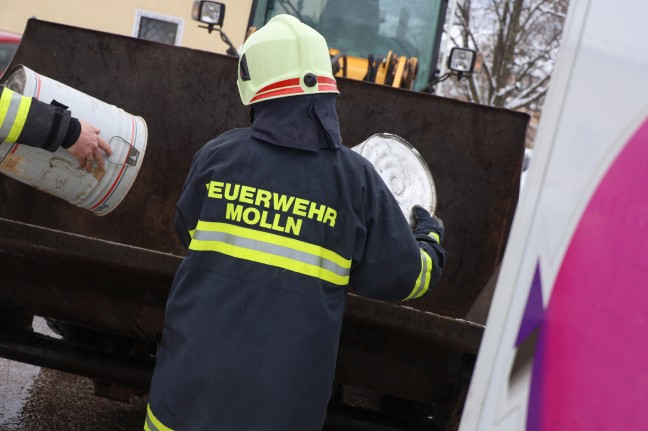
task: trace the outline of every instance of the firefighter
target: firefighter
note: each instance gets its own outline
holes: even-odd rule
[[[85,121],[74,118],[66,106],[54,101],[49,105],[34,98],[23,96],[3,86],[0,86],[0,141],[11,143],[19,142],[24,145],[42,148],[53,153],[60,147],[66,148],[79,162],[80,168],[85,168],[87,172],[92,172],[95,160],[100,169],[105,170],[103,150],[109,157],[112,153],[110,145],[99,136],[100,130]]]
[[[244,430],[321,431],[332,387],[347,286],[364,297],[395,302],[421,297],[438,282],[447,254],[441,246],[444,231],[441,222],[419,206],[414,209],[418,222],[414,234],[391,193],[368,161],[342,145],[335,105],[338,91],[324,37],[292,16],[278,15],[247,39],[241,51],[237,82],[243,105],[252,105],[252,127],[234,129],[205,144],[195,155],[176,210],[175,227],[188,252],[179,268],[167,302],[163,332],[152,383],[144,429],[150,431]]]

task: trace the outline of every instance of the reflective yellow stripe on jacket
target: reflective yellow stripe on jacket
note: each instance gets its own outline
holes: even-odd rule
[[[144,426],[144,431],[174,431],[168,427],[163,424],[156,418],[151,409],[150,405],[147,405],[147,414]]]
[[[225,223],[199,221],[193,234],[189,249],[196,251],[210,251],[217,252],[234,257],[277,267],[324,280],[337,285],[348,285],[351,261],[332,251],[319,246],[298,240]]]
[[[425,294],[429,288],[433,263],[431,258],[424,250],[420,249],[421,259],[421,271],[415,283],[414,288],[410,294],[405,300],[413,299],[418,298]]]
[[[21,133],[26,121],[31,104],[32,97],[25,97],[6,88],[3,88],[0,98],[0,141],[5,141],[9,143],[15,143]]]

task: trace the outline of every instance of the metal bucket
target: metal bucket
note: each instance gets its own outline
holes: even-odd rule
[[[142,163],[146,148],[148,131],[145,121],[140,117],[134,116],[115,106],[108,104],[54,80],[37,73],[24,66],[20,65],[3,77],[2,83],[7,87],[23,95],[34,97],[47,103],[54,99],[68,106],[74,117],[85,120],[101,130],[100,136],[110,144],[113,153],[109,159],[105,159],[105,172],[95,166],[91,174],[79,165],[77,159],[66,149],[60,148],[54,153],[37,148],[4,142],[0,142],[0,172],[12,178],[45,192],[61,198],[74,205],[91,211],[97,215],[105,215],[115,209],[127,194],[136,178]]]
[[[379,133],[372,136],[360,144],[351,149],[370,161],[396,199],[405,217],[413,227],[416,223],[412,211],[413,205],[419,205],[429,210],[432,215],[436,208],[437,198],[436,189],[432,175],[426,163],[417,150],[405,140],[397,135],[385,133]]]

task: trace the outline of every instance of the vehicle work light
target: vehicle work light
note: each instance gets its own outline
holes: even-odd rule
[[[192,19],[197,21],[216,26],[222,26],[225,13],[225,4],[213,1],[206,1],[196,0],[193,5],[192,12]]]
[[[452,72],[460,74],[471,74],[474,70],[476,58],[476,51],[470,49],[464,48],[452,47],[448,60],[448,67]]]

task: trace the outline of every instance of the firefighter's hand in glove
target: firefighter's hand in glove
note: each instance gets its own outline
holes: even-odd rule
[[[444,226],[443,222],[439,217],[431,215],[428,211],[419,205],[415,205],[413,208],[413,212],[417,223],[414,232],[416,238],[421,241],[428,241],[433,240],[439,244],[443,241],[444,231]]]
[[[424,252],[433,260],[430,288],[436,285],[440,280],[441,276],[447,257],[447,253],[441,245],[444,235],[444,225],[442,220],[438,217],[432,215],[425,209],[418,205],[414,205],[413,212],[417,222],[416,226],[414,230],[414,235],[422,252]]]

